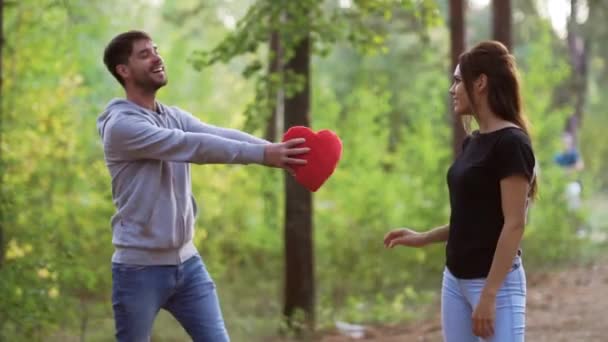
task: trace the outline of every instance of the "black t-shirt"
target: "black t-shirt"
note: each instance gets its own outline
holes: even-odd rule
[[[446,248],[446,265],[452,274],[459,278],[467,279],[487,277],[490,269],[497,244],[504,222],[501,200],[500,180],[512,175],[520,174],[531,180],[534,176],[535,159],[529,137],[518,127],[509,127],[483,134],[476,131],[465,138],[462,151],[449,169],[447,175],[451,209],[449,236]]]

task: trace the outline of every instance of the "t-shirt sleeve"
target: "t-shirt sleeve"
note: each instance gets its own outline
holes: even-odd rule
[[[499,180],[515,175],[522,175],[531,181],[534,176],[535,158],[530,140],[523,132],[515,131],[502,137],[497,143],[495,148],[496,164],[496,170]]]
[[[464,151],[469,143],[471,139],[471,135],[466,135],[461,145],[461,151]]]

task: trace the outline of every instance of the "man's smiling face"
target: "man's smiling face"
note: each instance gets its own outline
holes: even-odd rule
[[[130,84],[147,91],[155,91],[167,84],[167,77],[163,61],[158,52],[156,45],[150,40],[143,39],[134,42],[132,52],[128,60],[128,64],[124,66],[124,72],[121,73],[126,84]]]

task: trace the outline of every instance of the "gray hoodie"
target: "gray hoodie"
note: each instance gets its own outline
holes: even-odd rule
[[[237,130],[221,128],[205,124],[190,114],[176,107],[167,107],[157,102],[158,113],[144,108],[124,99],[113,99],[97,120],[97,128],[102,140],[106,164],[111,176],[113,201],[117,211],[111,220],[115,250],[112,262],[142,265],[176,265],[197,253],[192,241],[194,221],[197,214],[197,206],[191,190],[190,163],[202,164],[209,163],[244,164],[263,162],[264,146],[268,142]]]

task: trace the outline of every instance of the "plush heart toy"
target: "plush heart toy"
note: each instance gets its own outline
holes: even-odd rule
[[[297,147],[310,147],[310,152],[294,156],[296,158],[308,160],[306,165],[291,165],[295,172],[296,181],[310,191],[316,192],[331,175],[337,166],[342,154],[342,143],[338,136],[333,132],[329,130],[322,130],[317,133],[313,132],[310,128],[303,126],[292,126],[283,136],[283,142],[295,138],[304,138],[307,140]]]

